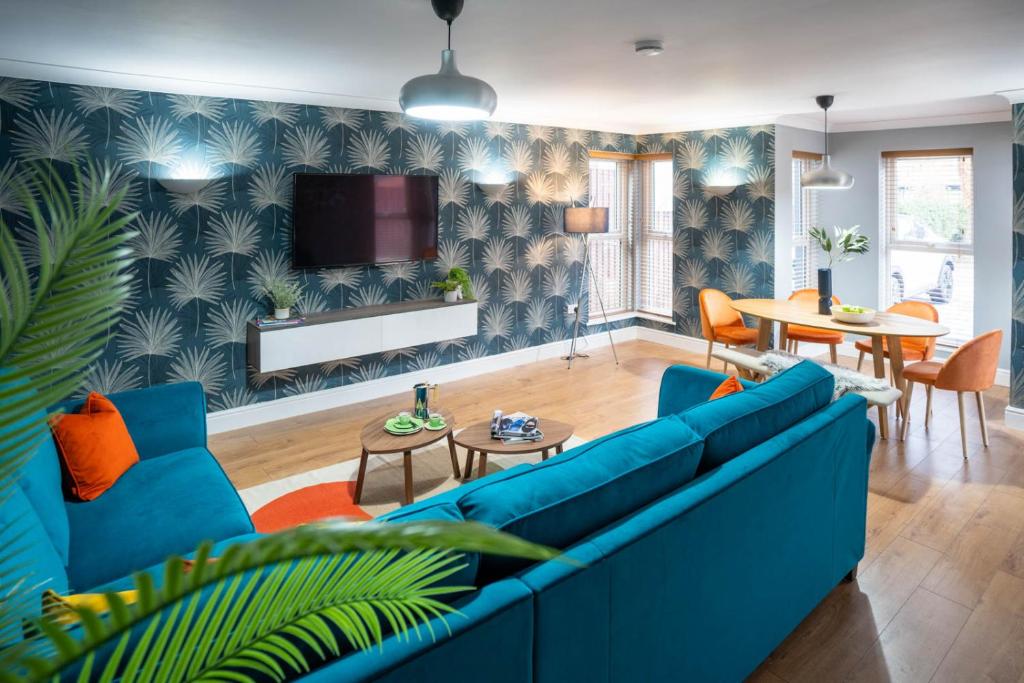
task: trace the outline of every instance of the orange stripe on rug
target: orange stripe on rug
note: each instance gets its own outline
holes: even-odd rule
[[[323,483],[305,487],[288,493],[271,501],[253,513],[251,517],[257,532],[268,533],[290,528],[318,520],[335,517],[345,517],[361,520],[371,519],[373,517],[352,501],[354,491],[355,481]]]

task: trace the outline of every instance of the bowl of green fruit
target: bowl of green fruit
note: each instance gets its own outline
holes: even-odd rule
[[[848,305],[833,305],[831,309],[832,314],[835,319],[841,322],[855,324],[864,324],[869,323],[874,319],[876,312],[874,309],[860,306]]]

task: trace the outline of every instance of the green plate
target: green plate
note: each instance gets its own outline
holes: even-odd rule
[[[423,428],[424,422],[422,419],[411,417],[409,425],[403,426],[399,426],[397,418],[393,417],[387,420],[384,426],[385,431],[397,435],[406,435],[415,433],[419,431]]]

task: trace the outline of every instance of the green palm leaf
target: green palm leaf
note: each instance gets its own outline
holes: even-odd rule
[[[472,587],[438,586],[438,582],[463,568],[461,552],[485,552],[542,560],[557,557],[559,551],[535,545],[478,523],[437,521],[396,524],[353,524],[330,522],[293,529],[227,548],[215,562],[207,564],[213,544],[207,542],[198,549],[193,571],[184,574],[181,557],[166,560],[163,586],[155,589],[151,576],[140,572],[133,577],[140,601],[129,606],[110,594],[111,612],[101,617],[86,609],[77,611],[82,618],[81,633],[74,637],[51,621],[36,622],[57,653],[49,658],[27,657],[21,661],[28,675],[10,680],[37,681],[78,676],[78,680],[164,681],[245,680],[258,675],[280,681],[309,670],[311,665],[345,650],[377,647],[390,632],[400,639],[435,637],[429,621],[458,612],[437,598]]]
[[[99,355],[103,335],[116,321],[120,306],[128,294],[126,268],[130,261],[123,245],[132,235],[124,229],[135,216],[113,217],[127,188],[115,192],[112,170],[90,167],[84,177],[76,172],[72,191],[52,165],[35,165],[19,182],[19,190],[35,233],[30,243],[37,249],[38,267],[30,270],[9,226],[0,218],[0,428],[0,505],[7,501],[19,468],[34,451],[48,426],[43,411],[78,389],[86,367]],[[0,671],[31,646],[19,637],[23,587],[44,578],[24,575],[24,567],[17,567],[20,545],[16,537],[0,554],[0,564],[9,570],[0,580]]]

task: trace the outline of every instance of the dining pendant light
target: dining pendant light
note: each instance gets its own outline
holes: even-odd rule
[[[455,51],[451,49],[451,24],[461,13],[464,0],[431,0],[435,14],[448,24],[448,47],[441,52],[441,67],[438,73],[416,77],[407,82],[400,91],[399,103],[404,113],[413,117],[438,120],[479,120],[489,118],[496,108],[497,96],[493,88],[482,80],[461,74],[456,66]]]
[[[851,189],[854,184],[854,177],[847,172],[832,168],[828,148],[828,135],[827,112],[834,100],[833,95],[824,95],[816,97],[816,103],[825,111],[825,118],[824,135],[825,139],[824,152],[821,166],[801,174],[801,186],[805,189],[840,190]]]

